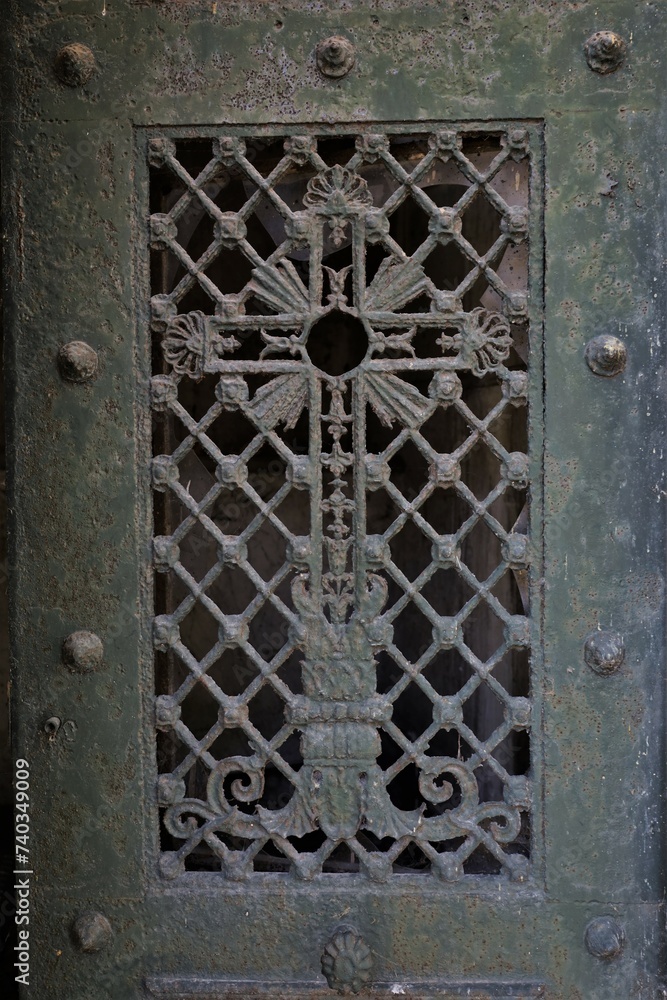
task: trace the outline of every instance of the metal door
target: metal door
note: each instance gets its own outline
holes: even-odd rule
[[[664,487],[664,4],[640,2],[300,4],[22,0],[9,4],[9,113],[5,141],[14,588],[13,699],[21,830],[16,869],[27,888],[16,963],[26,997],[301,998],[347,993],[433,997],[651,998],[664,996]]]

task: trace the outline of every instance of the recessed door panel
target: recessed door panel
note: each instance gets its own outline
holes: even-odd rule
[[[659,61],[666,47],[663,11],[628,0],[603,5],[387,4],[377,11],[158,2],[99,9],[86,1],[76,7],[25,2],[10,11],[14,71],[6,144],[14,548],[13,683],[16,757],[29,762],[31,802],[31,976],[23,994],[39,997],[383,997],[564,998],[658,997],[663,989],[664,569],[662,398],[664,303]]]

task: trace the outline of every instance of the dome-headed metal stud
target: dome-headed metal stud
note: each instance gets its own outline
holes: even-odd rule
[[[70,43],[61,48],[55,57],[54,68],[58,79],[64,84],[71,87],[82,87],[91,79],[96,70],[95,58],[91,49],[80,43]]]
[[[602,334],[590,340],[585,349],[585,359],[589,367],[594,374],[604,377],[613,377],[623,372],[627,363],[627,351],[625,343],[612,335]]]
[[[64,664],[73,671],[81,673],[88,673],[96,671],[102,665],[104,653],[103,643],[97,635],[88,631],[81,630],[71,633],[65,640],[62,647],[62,659]]]
[[[617,633],[610,631],[596,630],[586,638],[584,646],[584,658],[587,665],[596,673],[603,676],[607,676],[616,672],[623,663],[625,656],[625,649],[623,637]]]
[[[355,64],[355,48],[349,40],[341,36],[332,36],[320,42],[316,50],[316,59],[318,68],[323,75],[332,78],[339,78],[348,74]]]
[[[611,31],[599,31],[589,37],[584,46],[585,57],[590,69],[599,74],[606,75],[614,72],[622,66],[627,56],[627,47],[623,38]]]
[[[58,364],[61,376],[65,380],[77,383],[83,383],[94,378],[98,370],[98,353],[84,341],[72,341],[60,348],[58,359]]]
[[[585,932],[585,943],[590,954],[599,959],[610,960],[619,956],[623,950],[625,943],[625,933],[621,924],[615,918],[606,916],[595,918],[588,923]]]
[[[72,934],[74,942],[81,951],[88,953],[98,952],[108,947],[112,941],[113,935],[111,924],[105,916],[97,911],[90,910],[82,913],[77,917],[72,926]]]

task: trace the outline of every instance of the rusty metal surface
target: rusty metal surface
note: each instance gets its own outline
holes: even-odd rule
[[[664,702],[664,277],[664,4],[621,0],[605,3],[493,2],[350,5],[159,3],[25,0],[8,6],[8,122],[4,128],[8,267],[13,605],[14,718],[17,754],[32,761],[35,872],[33,997],[142,997],[145,976],[204,981],[219,980],[323,984],[321,951],[342,922],[358,928],[373,955],[373,981],[406,987],[418,980],[502,996],[502,983],[541,982],[551,1000],[660,997],[664,970]],[[543,667],[532,693],[540,725],[533,739],[544,777],[535,809],[544,844],[539,884],[417,882],[413,874],[377,887],[356,876],[321,875],[308,885],[284,875],[261,874],[257,885],[221,883],[220,872],[191,872],[167,884],[157,870],[153,712],[152,586],[144,540],[150,536],[149,276],[143,259],[148,181],[136,130],[251,128],[270,123],[278,134],[299,133],[297,126],[352,125],[447,124],[482,120],[543,126],[544,324],[533,333],[544,346],[544,520],[531,520],[531,531],[544,540]],[[601,379],[585,363],[585,344],[602,335],[620,339],[628,350],[625,370]],[[95,671],[73,672],[62,661],[63,641],[82,630],[99,636],[105,656]],[[599,627],[621,638],[625,657],[614,672],[589,669],[583,645]],[[316,46],[337,35],[354,44],[354,66],[342,77],[325,77],[317,67]],[[625,41],[624,60],[612,73],[588,64],[585,43],[599,31],[612,31]],[[58,352],[75,341],[97,352],[97,372],[85,383],[61,378]],[[80,951],[72,928],[90,911],[109,921],[108,944],[96,951]],[[612,918],[622,929],[623,948],[612,958],[596,957],[608,947],[585,932],[599,918]],[[62,63],[56,54],[73,43],[89,48],[95,61]]]

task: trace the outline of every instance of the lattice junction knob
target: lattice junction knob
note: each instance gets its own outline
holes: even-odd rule
[[[341,994],[359,993],[369,980],[373,963],[371,951],[363,937],[355,928],[348,926],[340,926],[334,933],[324,949],[321,960],[321,968],[330,988]]]

